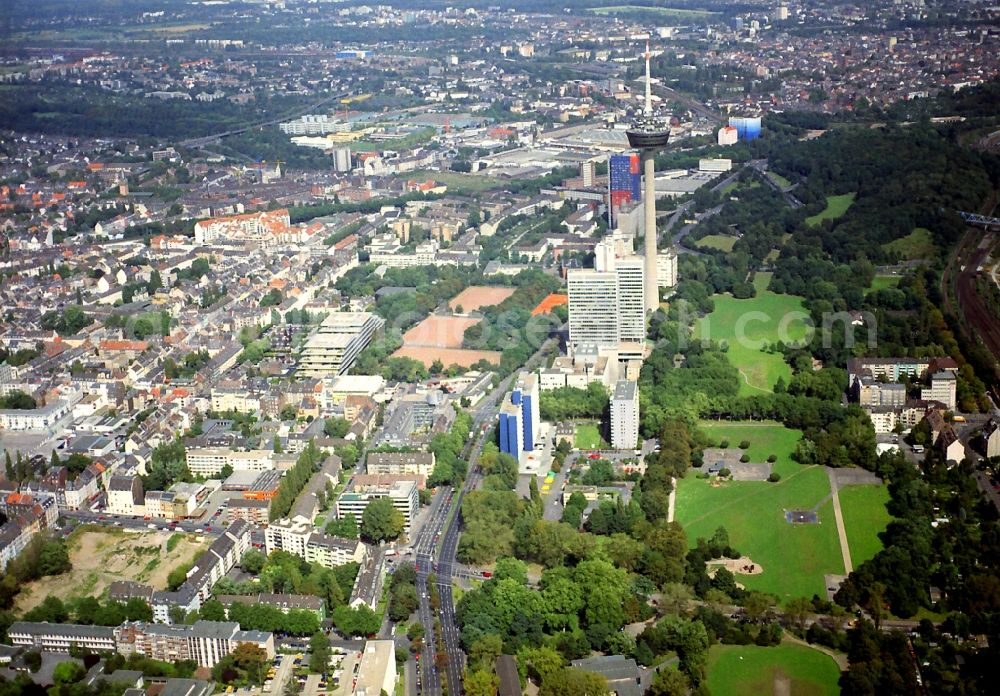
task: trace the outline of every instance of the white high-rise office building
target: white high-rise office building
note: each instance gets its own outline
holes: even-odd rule
[[[678,267],[678,258],[676,252],[671,249],[658,252],[657,261],[657,279],[658,287],[663,288],[671,288],[677,285]]]
[[[575,345],[595,345],[601,348],[617,348],[620,342],[641,343],[645,341],[645,308],[644,304],[645,270],[643,258],[631,253],[630,245],[619,235],[615,234],[597,244],[595,250],[595,269],[571,270],[568,274],[570,344]]]
[[[569,342],[574,345],[594,345],[600,347],[616,347],[619,341],[617,298],[617,280],[614,274],[588,269],[572,269],[568,274]]]
[[[638,255],[615,259],[614,272],[616,279],[619,331],[619,341],[642,343],[645,339],[644,274],[644,259]]]
[[[614,449],[635,449],[638,439],[639,415],[639,399],[637,382],[629,380],[619,380],[616,384],[611,400],[610,407],[611,444]]]

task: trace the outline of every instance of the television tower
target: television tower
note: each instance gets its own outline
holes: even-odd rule
[[[670,135],[670,128],[668,123],[654,116],[652,107],[649,45],[647,40],[645,54],[645,103],[642,117],[626,131],[630,146],[640,151],[643,168],[644,188],[643,195],[644,217],[644,276],[645,308],[648,313],[659,308],[659,290],[657,280],[657,240],[655,198],[655,173],[654,161],[656,153],[667,146]]]

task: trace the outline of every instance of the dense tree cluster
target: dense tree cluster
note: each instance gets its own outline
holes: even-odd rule
[[[418,608],[419,599],[416,587],[416,571],[412,563],[401,563],[396,568],[392,575],[389,587],[389,601],[388,608],[389,618],[396,623],[404,621]]]
[[[40,320],[40,324],[43,329],[57,331],[61,336],[74,335],[94,321],[93,317],[88,314],[79,305],[69,305],[60,312],[52,311],[45,313]]]
[[[556,422],[574,419],[589,419],[600,420],[604,418],[609,405],[609,396],[606,388],[600,382],[592,382],[584,389],[572,387],[564,387],[556,389],[542,391],[540,398],[540,413],[543,420]]]
[[[324,454],[316,445],[312,440],[301,453],[292,468],[288,470],[281,480],[278,491],[271,503],[269,518],[272,521],[285,517],[291,509],[296,499],[324,459]]]
[[[483,308],[483,321],[465,330],[463,347],[472,349],[502,351],[499,373],[506,375],[525,364],[528,359],[548,337],[551,331],[559,321],[551,313],[532,317],[531,312],[547,295],[560,289],[561,282],[540,270],[532,269],[521,273],[512,280],[518,286],[514,293],[498,305]]]
[[[432,487],[440,485],[457,485],[464,480],[467,470],[468,463],[460,457],[470,436],[473,423],[471,415],[464,411],[457,411],[453,425],[449,432],[436,434],[429,445],[428,450],[435,455],[435,466],[427,481],[427,485]]]

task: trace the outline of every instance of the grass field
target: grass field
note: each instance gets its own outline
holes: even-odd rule
[[[805,221],[808,226],[815,226],[828,219],[832,220],[841,217],[851,205],[856,195],[855,193],[833,196],[827,196],[827,206],[823,211],[816,215],[808,217]]]
[[[576,426],[575,439],[575,444],[578,449],[585,450],[601,449],[606,446],[600,434],[598,426],[594,424],[579,424]]]
[[[739,422],[717,421],[700,421],[698,426],[711,440],[716,447],[723,439],[728,440],[731,447],[737,447],[742,440],[748,440],[751,446],[746,450],[753,462],[764,462],[773,453],[777,458],[773,469],[784,477],[799,471],[803,467],[791,460],[791,455],[802,435],[801,431],[787,428],[779,423],[771,421]]]
[[[912,260],[929,258],[937,254],[937,249],[933,242],[933,238],[930,230],[923,228],[915,228],[909,235],[886,244],[882,245],[884,250],[897,253],[904,258]]]
[[[781,187],[786,188],[790,187],[792,185],[791,181],[776,172],[770,171],[769,173],[771,178],[781,186]]]
[[[698,247],[709,249],[714,249],[726,252],[731,252],[738,238],[728,235],[707,235],[696,242]]]
[[[710,649],[707,668],[708,678],[708,691],[714,696],[765,696],[770,694],[800,696],[834,696],[839,693],[838,683],[840,672],[838,665],[831,657],[805,646],[786,643],[775,647],[716,645]]]
[[[772,272],[756,272],[752,283],[759,294],[766,291],[770,284],[773,274]]]
[[[883,485],[851,485],[840,488],[839,495],[852,562],[855,567],[872,558],[883,546],[877,535],[885,529],[891,518],[886,508],[889,497],[887,488]]]
[[[698,537],[709,538],[720,525],[727,528],[733,547],[763,567],[763,572],[756,575],[737,575],[737,581],[749,588],[775,594],[783,601],[790,597],[824,593],[824,574],[842,574],[844,569],[833,514],[828,477],[823,467],[804,467],[792,461],[790,456],[802,434],[774,423],[702,422],[699,426],[717,443],[725,437],[735,447],[743,438],[750,441],[749,453],[752,461],[761,461],[771,454],[778,456],[774,469],[782,475],[780,483],[727,481],[715,487],[711,481],[697,478],[693,472],[677,483],[676,518],[685,529],[689,543],[693,545]],[[785,509],[812,509],[817,506],[820,523],[813,525],[791,525],[784,520]]]
[[[715,310],[699,322],[696,332],[697,337],[727,343],[729,361],[740,370],[742,378],[740,389],[741,395],[750,395],[770,391],[780,376],[788,383],[792,372],[780,353],[768,353],[763,350],[766,344],[779,341],[794,342],[804,340],[809,328],[802,320],[808,318],[799,296],[781,295],[766,291],[751,299],[739,300],[727,295],[714,296]]]
[[[424,180],[429,179],[445,184],[450,189],[457,192],[463,191],[476,192],[499,187],[503,185],[503,181],[494,177],[461,173],[457,172],[445,171],[418,170],[407,175],[408,179]]]
[[[866,292],[870,292],[897,287],[900,283],[901,277],[892,275],[880,275],[875,277]]]

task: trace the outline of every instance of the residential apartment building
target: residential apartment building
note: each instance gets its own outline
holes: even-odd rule
[[[389,498],[393,505],[403,516],[405,525],[404,530],[408,533],[414,516],[419,508],[418,484],[411,480],[392,480],[389,476],[383,481],[372,483],[359,483],[359,477],[355,477],[347,486],[336,502],[336,514],[339,519],[353,513],[356,520],[361,520],[364,511],[371,502],[380,498]]]
[[[219,595],[215,598],[222,603],[228,613],[231,606],[235,604],[254,605],[262,605],[276,608],[286,615],[290,610],[309,611],[315,614],[321,622],[326,617],[323,599],[313,595],[260,593],[256,595]]]
[[[382,693],[390,694],[394,693],[397,676],[396,671],[395,646],[393,640],[367,640],[358,668],[357,678],[352,691],[352,696],[377,696]]]
[[[283,208],[278,210],[257,212],[226,217],[218,217],[200,221],[195,224],[194,233],[195,243],[200,245],[224,242],[249,243],[258,247],[270,245],[290,228],[289,210]]]
[[[72,404],[65,400],[57,400],[43,406],[32,409],[0,409],[0,430],[11,431],[24,431],[46,433],[54,433],[56,429],[69,420],[72,413]]]
[[[343,374],[351,367],[362,350],[370,344],[375,334],[384,324],[384,320],[373,313],[365,312],[333,312],[326,317],[316,331],[307,341],[303,349],[298,370],[300,374],[320,377]]]
[[[192,474],[206,477],[217,476],[227,465],[234,471],[265,471],[274,469],[274,453],[270,450],[234,450],[228,447],[208,448],[199,448],[186,449],[185,456],[187,465]]]
[[[135,476],[113,476],[110,480],[107,490],[107,513],[115,515],[128,515],[145,514],[144,495],[141,477]]]
[[[611,444],[614,449],[635,449],[637,445],[639,432],[639,395],[638,384],[634,381],[621,380],[616,383],[611,399],[610,408]]]
[[[272,522],[265,530],[265,550],[268,555],[278,549],[300,557],[309,562],[314,562],[328,568],[332,568],[353,562],[362,563],[368,550],[360,541],[340,538],[317,532],[309,520],[303,517],[296,517],[289,519],[283,519]],[[360,521],[360,513],[355,518]]]
[[[275,657],[274,634],[258,631],[243,631],[236,622],[220,622],[200,620],[192,625],[167,626],[151,623],[133,622],[108,630],[113,632],[114,647],[123,655],[139,654],[157,660],[172,662],[180,660],[193,660],[201,667],[211,668],[243,644],[251,644],[263,649],[269,659]]]
[[[672,288],[676,286],[678,281],[678,260],[677,253],[672,249],[660,251],[657,256],[657,284],[659,288]]]
[[[956,391],[957,383],[956,375],[952,372],[943,370],[933,374],[930,379],[930,387],[923,388],[921,391],[921,399],[927,401],[940,401],[948,410],[955,410],[957,403]]]
[[[435,455],[430,452],[382,452],[382,453],[369,453],[366,460],[366,470],[368,474],[383,475],[414,474],[429,477],[435,468]]]
[[[49,652],[69,653],[72,646],[88,649],[92,651],[104,651],[113,652],[116,648],[114,629],[110,627],[70,624],[64,624],[17,621],[11,624],[7,632],[12,645],[27,647]]]
[[[244,520],[254,525],[263,525],[268,523],[269,519],[271,504],[271,499],[255,499],[233,498],[229,500],[227,508],[227,518],[229,522],[233,522],[237,520]]]

